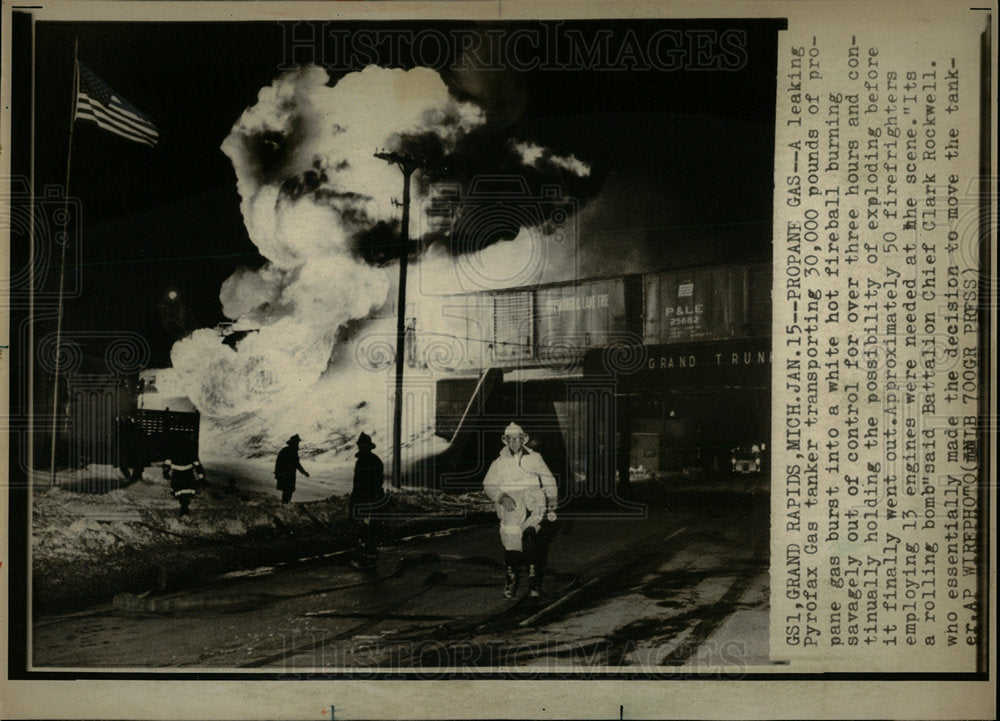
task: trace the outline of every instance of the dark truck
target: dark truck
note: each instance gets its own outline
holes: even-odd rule
[[[162,410],[136,409],[130,418],[124,421],[119,431],[120,447],[119,467],[126,479],[137,480],[141,477],[143,469],[149,465],[160,464],[169,459],[175,462],[189,463],[199,458],[199,436],[200,416],[198,412],[173,411],[168,408]]]

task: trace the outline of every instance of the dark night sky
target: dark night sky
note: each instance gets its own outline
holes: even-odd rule
[[[263,263],[242,225],[233,167],[218,148],[239,115],[276,76],[283,57],[284,30],[275,23],[41,23],[36,34],[36,188],[63,183],[71,98],[73,39],[78,36],[80,61],[151,118],[162,134],[156,149],[131,143],[85,122],[76,122],[70,192],[82,201],[82,293],[66,303],[66,327],[81,330],[132,330],[150,339],[154,366],[167,360],[171,339],[156,308],[170,288],[179,291],[196,327],[223,321],[218,295],[220,285],[237,266]],[[618,177],[618,186],[639,188],[633,200],[623,199],[622,223],[630,228],[663,224],[696,228],[715,226],[739,229],[710,245],[714,259],[682,254],[664,258],[660,266],[764,259],[770,254],[774,81],[777,22],[591,22],[568,24],[586,34],[608,29],[617,35],[632,27],[641,33],[665,27],[742,28],[747,31],[748,64],[739,71],[486,71],[474,77],[490,87],[479,99],[499,128],[505,123],[562,153],[574,153],[594,165],[595,198],[604,183]],[[656,197],[643,198],[643,188],[669,188],[671,197],[660,208]],[[443,75],[452,88],[469,87],[469,75],[460,78],[445,71]],[[645,242],[656,242],[656,232],[647,232]],[[599,231],[612,237],[613,225]],[[14,63],[15,76],[26,69]]]

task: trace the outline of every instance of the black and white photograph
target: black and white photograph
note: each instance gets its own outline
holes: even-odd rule
[[[966,53],[915,60],[857,31],[789,35],[788,3],[750,13],[618,12],[605,19],[578,12],[449,12],[445,9],[261,7],[252,20],[220,6],[186,16],[126,3],[88,15],[66,6],[5,5],[9,267],[6,278],[8,394],[7,673],[19,680],[296,683],[305,692],[288,717],[496,716],[549,715],[585,705],[602,718],[657,713],[575,681],[645,682],[811,680],[946,671],[962,682],[984,678],[988,653],[989,453],[982,431],[990,374],[982,340],[994,288],[956,268],[989,268],[988,235],[979,216],[985,186],[969,172],[977,154],[977,67]],[[470,690],[447,711],[406,705],[405,684],[495,682],[479,709]],[[392,697],[348,707],[319,682],[403,683]],[[852,667],[859,643],[882,655]],[[912,644],[923,656],[913,663],[891,655]]]
[[[31,668],[271,669],[280,672],[419,668],[660,671],[767,664],[771,226],[776,38],[782,21],[656,21],[502,23],[37,23],[22,56],[34,60],[34,187],[52,188],[49,217],[35,219],[30,449],[31,529]]]

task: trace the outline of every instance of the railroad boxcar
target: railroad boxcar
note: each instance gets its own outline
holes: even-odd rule
[[[451,296],[448,300],[449,315],[464,314],[467,369],[481,370],[490,367],[527,367],[543,365],[594,349],[628,342],[652,346],[770,336],[770,264],[729,265],[574,281]]]
[[[535,428],[546,456],[560,456],[552,461],[565,482],[599,477],[606,491],[613,478],[640,467],[649,472],[687,471],[693,467],[716,473],[729,471],[732,447],[766,443],[770,420],[771,263],[721,265],[582,280],[451,296],[447,302],[451,316],[464,315],[465,371],[438,380],[437,430],[461,447],[464,429],[478,436],[500,430],[513,418]],[[480,436],[472,446],[480,450],[489,446]],[[490,383],[476,382],[487,372],[492,373]]]

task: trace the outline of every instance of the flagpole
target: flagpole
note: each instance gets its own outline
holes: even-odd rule
[[[71,161],[79,78],[78,47],[78,36],[74,41],[74,67],[69,135],[64,192],[63,231],[59,277],[57,322],[54,367],[54,372],[50,461],[50,486],[54,486],[56,477],[55,466],[59,416],[59,387],[61,364],[61,337],[63,317],[63,301],[65,278],[66,247],[70,241],[69,226],[69,191],[71,172]]]

